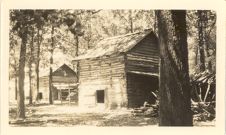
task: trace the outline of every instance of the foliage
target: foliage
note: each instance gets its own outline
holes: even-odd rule
[[[51,63],[50,64],[51,51],[53,51],[53,66],[58,66],[65,63],[72,67],[71,61],[75,56],[77,49],[76,50],[77,41],[76,37],[78,37],[79,44],[78,47],[78,55],[82,54],[88,49],[95,47],[96,43],[105,38],[135,32],[142,31],[145,29],[151,29],[155,30],[156,17],[153,10],[10,10],[10,31],[9,35],[10,41],[9,75],[9,79],[11,80],[18,77],[19,70],[20,48],[21,50],[22,39],[26,39],[26,47],[28,48],[26,51],[26,63],[25,67],[26,77],[28,77],[27,73],[32,72],[32,76],[34,77],[34,70],[31,71],[27,70],[29,67],[29,62],[33,61],[36,66],[39,60],[40,66],[37,67],[41,72],[50,67]],[[187,11],[186,18],[188,38],[188,47],[189,73],[192,80],[193,76],[197,76],[203,73],[200,70],[200,56],[199,49],[200,51],[199,41],[203,40],[204,46],[205,71],[215,75],[216,65],[216,14],[214,11],[206,10],[202,10],[202,20],[201,20],[197,10],[191,10]],[[203,39],[199,38],[199,31],[204,34]],[[201,21],[203,29],[200,30],[199,22]],[[166,15],[166,20],[170,20],[170,15]],[[52,27],[54,27],[54,32],[51,37]],[[211,63],[211,70],[208,70],[209,63]],[[169,31],[171,35],[174,35],[174,31]],[[51,45],[52,40],[54,45],[52,47]],[[174,40],[174,36],[169,39]],[[33,53],[31,53],[31,48],[33,48]],[[174,58],[178,54],[173,54]]]
[[[204,39],[199,39],[198,32],[200,27],[198,25],[199,21],[200,21],[197,10],[189,10],[191,11],[187,11],[187,16],[186,21],[187,19],[188,40],[189,58],[190,75],[191,74],[195,74],[200,72],[199,67],[201,66],[200,63],[199,43],[199,40],[203,40],[204,42],[205,55],[204,57],[205,61],[205,65],[206,69],[208,67],[208,63],[211,62],[212,65],[211,70],[214,72],[216,69],[215,64],[216,66],[216,14],[214,11],[208,10],[203,10],[199,11],[204,13],[202,21],[203,28],[202,30]]]

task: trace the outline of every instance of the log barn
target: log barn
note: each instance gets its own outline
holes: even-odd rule
[[[53,100],[66,100],[67,97],[72,93],[77,93],[77,75],[75,71],[71,69],[68,65],[64,64],[63,65],[54,70],[53,69],[52,77]],[[40,99],[44,100],[48,100],[49,98],[49,71],[47,71],[47,73],[41,76],[40,79],[40,88],[39,92],[42,98]],[[78,99],[73,99],[76,100]]]
[[[157,38],[153,31],[149,30],[146,30],[142,32],[132,33],[104,39],[97,43],[96,46],[88,50],[83,54],[75,58],[73,61],[74,64],[78,64],[79,86],[78,85],[79,95],[79,106],[86,107],[94,107],[103,106],[110,109],[125,107],[130,108],[139,107],[143,105],[145,101],[151,103],[155,103],[155,98],[153,93],[158,89],[159,59],[158,43]]]

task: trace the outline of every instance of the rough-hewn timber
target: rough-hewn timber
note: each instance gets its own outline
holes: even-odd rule
[[[79,105],[84,106],[90,106],[90,107],[98,105],[96,98],[96,91],[99,90],[104,90],[105,96],[104,95],[105,103],[105,107],[113,108],[118,107],[126,107],[127,105],[126,91],[125,82],[125,77],[124,66],[125,68],[124,59],[124,55],[120,55],[118,56],[100,59],[98,57],[97,59],[85,60],[80,61],[79,67],[80,71],[79,90]]]
[[[97,106],[101,104],[107,108],[128,107],[137,107],[142,106],[145,101],[154,102],[151,92],[158,89],[159,58],[158,47],[157,39],[153,32],[151,32],[139,41],[136,39],[130,38],[128,34],[124,37],[127,39],[120,37],[112,38],[111,40],[107,40],[112,47],[105,47],[102,49],[108,48],[112,48],[113,45],[117,47],[119,52],[111,50],[113,54],[100,56],[97,54],[95,55],[99,57],[94,57],[90,55],[91,52],[77,58],[76,61],[79,60],[79,72],[80,70],[79,78],[80,76],[79,85],[79,105],[87,107],[93,107]],[[104,90],[104,104],[97,102],[97,90]],[[127,43],[131,43],[132,48],[127,44],[126,49],[131,48],[127,51],[123,52],[123,42],[128,39],[137,42],[135,45],[130,41],[125,42]],[[103,55],[104,54],[108,54],[111,52],[104,51]],[[94,52],[98,50],[103,50],[98,47],[97,50],[93,49]],[[135,36],[132,33],[132,36],[140,38],[140,36]]]

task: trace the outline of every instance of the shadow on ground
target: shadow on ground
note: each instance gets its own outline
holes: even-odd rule
[[[9,120],[9,124],[12,126],[32,126],[45,127],[50,126],[54,127],[65,126],[101,126],[99,127],[106,126],[157,126],[158,122],[158,118],[157,117],[153,117],[137,116],[132,115],[130,111],[126,109],[112,110],[113,111],[105,110],[95,110],[91,109],[85,110],[81,109],[76,106],[72,105],[36,105],[32,106],[26,106],[26,119],[24,120],[16,120],[16,107],[11,106],[9,112],[10,119]]]

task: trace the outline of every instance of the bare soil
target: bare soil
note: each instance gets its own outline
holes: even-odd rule
[[[102,108],[80,108],[76,105],[72,104],[71,105],[67,104],[57,104],[53,105],[45,104],[30,105],[26,105],[26,120],[16,120],[16,104],[11,104],[9,112],[9,122],[10,126],[23,127],[60,127],[83,126],[92,126],[103,127],[112,126],[116,127],[129,126],[139,126],[137,127],[146,126],[158,126],[158,117],[136,116],[133,115],[129,109],[106,110]],[[215,126],[215,120],[211,121],[193,121],[194,126],[203,127],[211,127]]]
[[[53,127],[58,126],[56,127],[63,126],[67,127],[70,126],[123,126],[157,126],[158,122],[158,118],[156,117],[150,117],[150,118],[143,116],[136,116],[132,115],[131,111],[127,109],[107,110],[105,110],[101,108],[91,108],[87,109],[81,108],[75,105],[67,105],[69,104],[61,105],[52,105],[42,104],[40,105],[30,105],[32,106],[27,105],[26,108],[26,119],[24,120],[16,120],[16,106],[10,106],[9,115],[9,124],[12,126],[28,126],[49,127],[49,126]]]

